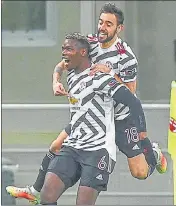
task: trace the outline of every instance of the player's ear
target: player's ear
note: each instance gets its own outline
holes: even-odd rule
[[[118,24],[117,30],[117,34],[118,34],[122,31],[124,30],[124,26],[125,25],[121,24],[119,26]]]
[[[87,50],[85,49],[81,49],[81,54],[83,57],[87,55]]]

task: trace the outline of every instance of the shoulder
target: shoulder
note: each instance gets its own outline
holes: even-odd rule
[[[127,53],[128,53],[132,55],[135,57],[135,55],[133,51],[133,50],[126,41],[121,40],[119,43],[121,46],[126,52]]]
[[[99,72],[95,73],[95,74],[93,78],[93,80],[100,80],[103,81],[111,78],[113,77],[109,74],[102,72]]]
[[[74,69],[70,69],[69,71],[68,69],[67,76],[68,77],[73,77],[75,74],[75,70]]]
[[[108,74],[102,73],[97,73],[97,75],[95,75],[94,81],[95,79],[94,86],[94,91],[99,93],[108,94],[108,95],[113,91],[115,91],[122,85],[124,84],[119,83],[115,78]],[[99,79],[97,78],[102,77]],[[97,80],[99,81],[96,81]]]
[[[93,78],[94,83],[97,85],[102,85],[100,84],[106,85],[114,79],[111,75],[106,73],[100,72],[99,72],[95,74]]]

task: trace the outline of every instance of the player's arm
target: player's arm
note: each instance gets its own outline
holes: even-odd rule
[[[122,83],[129,88],[129,89],[134,95],[136,92],[136,88],[137,84],[136,86],[136,80],[135,80],[131,82],[127,82],[125,83],[121,80],[120,76],[119,78],[117,74],[115,74],[114,77],[118,82]]]
[[[116,81],[117,82],[116,83],[114,82],[114,83],[112,87],[112,82],[110,88],[108,91],[108,93],[113,99],[116,103],[121,103],[129,107],[130,109],[131,114],[136,117],[137,120],[138,118],[138,122],[140,125],[140,127],[145,129],[146,125],[146,122],[144,112],[140,100],[133,95],[127,87],[122,84],[121,84]],[[111,81],[115,81],[115,80],[115,79],[113,80]]]
[[[120,103],[125,105],[129,107],[130,109],[130,113],[136,118],[141,129],[144,128],[145,130],[146,124],[145,117],[144,113],[140,100],[133,95],[130,91],[124,84],[120,83],[114,78],[107,74],[102,74],[100,73],[92,79],[94,79],[94,84],[96,88],[95,87],[95,92],[105,94],[110,97],[118,104]],[[100,78],[101,76],[101,80]]]
[[[128,45],[124,45],[125,47],[125,52],[126,58],[123,59],[119,61],[119,65],[118,67],[120,71],[119,70],[118,76],[122,81],[130,90],[134,95],[136,93],[137,81],[136,82],[137,77],[138,63],[137,59],[132,50]]]
[[[50,151],[54,153],[59,151],[61,149],[62,145],[62,144],[67,137],[68,135],[65,131],[64,129],[52,143],[50,147]]]
[[[136,92],[137,85],[137,81],[135,79],[134,81],[126,83],[124,83],[134,95]],[[116,77],[115,76],[115,78],[116,78]]]
[[[61,80],[62,74],[65,69],[65,63],[63,59],[62,61],[58,63],[55,67],[53,74],[53,92],[55,96],[59,96],[66,95],[68,94],[64,88],[62,82],[61,84]]]
[[[115,80],[119,80],[120,79],[122,83],[124,83],[130,90],[134,95],[136,93],[137,81],[136,82],[137,74],[137,61],[134,57],[133,61],[132,59],[130,64],[129,62],[128,64],[123,66],[123,67],[119,73],[117,76],[117,73],[114,77],[117,79]],[[117,78],[118,76],[118,79]]]
[[[64,141],[68,136],[71,132],[71,125],[69,124],[58,136],[52,143],[50,147],[50,151],[54,153],[59,151],[61,148]]]

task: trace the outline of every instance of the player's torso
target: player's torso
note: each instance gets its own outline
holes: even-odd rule
[[[98,94],[95,90],[96,87],[94,83],[93,77],[89,75],[90,69],[89,69],[79,74],[75,74],[73,69],[71,74],[69,75],[68,73],[68,82],[67,80],[68,86],[69,98],[70,108],[72,119],[73,122],[74,120],[74,115],[76,119],[76,116],[81,116],[87,114],[96,113],[96,116],[101,119],[105,118],[105,112],[109,110],[108,109],[112,108],[110,106],[112,102],[111,98],[103,94]],[[91,119],[90,118],[89,115],[87,118]]]
[[[110,48],[106,49],[102,49],[99,44],[98,42],[97,45],[95,49],[91,52],[91,59],[94,64],[98,63],[105,64],[109,67],[114,69],[117,74],[118,74],[120,70],[118,69],[120,69],[118,63],[120,58],[117,52],[117,48],[114,46],[113,46]]]
[[[90,150],[89,151],[103,148],[106,144],[106,136],[109,131],[109,124],[112,119],[112,128],[114,123],[113,121],[114,117],[113,102],[111,98],[103,94],[98,94],[95,90],[95,84],[92,76],[89,76],[89,69],[81,73],[81,75],[76,75],[73,69],[68,75],[69,97],[71,117],[71,136],[67,139],[68,145],[72,146],[78,149]]]
[[[98,40],[93,42],[90,42],[91,48],[90,56],[91,56],[92,61],[94,64],[98,63],[102,64],[106,64],[109,68],[114,69],[115,73],[119,76],[121,77],[121,76],[125,75],[125,71],[123,71],[124,65],[128,63],[129,61],[133,61],[134,59],[134,55],[131,50],[131,49],[127,44],[126,42],[123,42],[120,38],[116,40],[112,46],[106,49],[102,49]]]
[[[121,78],[128,75],[126,71],[124,69],[124,65],[129,63],[128,62],[135,60],[134,59],[134,57],[130,48],[130,47],[126,46],[128,45],[120,39],[119,39],[110,47],[106,49],[102,49],[97,39],[95,38],[94,37],[94,41],[90,42],[91,48],[91,56],[90,54],[93,63],[96,63],[105,64],[110,68],[114,70],[117,75]],[[118,120],[122,120],[124,119],[130,115],[129,111],[129,107],[126,106],[122,104],[116,104],[115,106],[114,104],[115,115],[115,119]]]

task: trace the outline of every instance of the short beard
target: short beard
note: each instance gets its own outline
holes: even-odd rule
[[[114,37],[116,34],[116,30],[113,35],[108,37],[108,35],[106,39],[101,41],[100,39],[99,41],[99,35],[100,31],[98,31],[98,41],[101,43],[107,43],[111,41]]]

